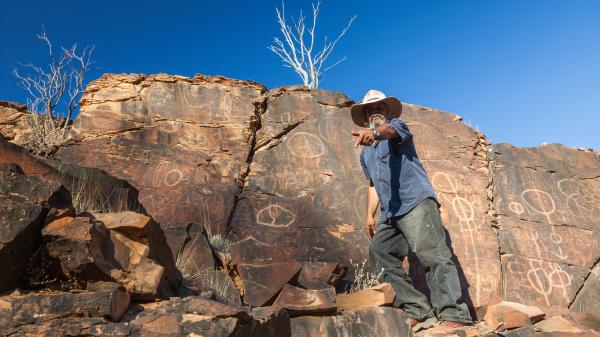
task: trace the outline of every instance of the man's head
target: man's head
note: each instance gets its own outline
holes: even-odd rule
[[[394,97],[386,97],[383,92],[376,90],[369,90],[365,95],[362,101],[351,106],[351,115],[354,123],[362,127],[368,127],[372,128],[385,123],[392,119],[400,116],[402,111],[402,103]]]
[[[388,113],[388,109],[386,104],[380,101],[378,102],[369,104],[364,107],[363,111],[367,119],[369,124],[369,128],[374,128],[385,123],[389,122]]]

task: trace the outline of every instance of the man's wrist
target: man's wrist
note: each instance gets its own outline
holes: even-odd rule
[[[379,140],[381,135],[377,127],[375,127],[371,129],[373,137],[375,140]]]

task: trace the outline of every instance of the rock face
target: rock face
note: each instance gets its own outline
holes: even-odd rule
[[[0,194],[0,258],[3,262],[0,266],[0,293],[15,288],[20,282],[20,276],[26,268],[29,257],[33,254],[41,240],[40,230],[43,223],[44,217],[42,206],[36,204],[20,198],[4,194]]]
[[[253,133],[261,107],[264,87],[254,82],[232,80],[223,78],[198,76],[193,78],[163,75],[146,76],[138,75],[106,75],[90,84],[82,98],[81,111],[74,126],[80,133],[73,144],[60,149],[55,157],[64,162],[101,168],[110,174],[125,179],[138,188],[140,201],[149,213],[165,226],[182,226],[191,222],[209,225],[213,233],[224,232],[232,212],[242,179],[246,173],[246,162],[251,151]]]
[[[135,314],[128,326],[103,324],[92,317],[72,325],[73,334],[156,335],[215,334],[249,336],[260,330],[265,335],[323,336],[401,335],[408,331],[399,312],[391,308],[352,308],[375,302],[370,294],[340,312],[310,317],[305,314],[333,309],[332,286],[342,290],[344,276],[355,277],[350,261],[358,262],[367,257],[369,242],[362,229],[368,184],[359,165],[360,149],[354,149],[351,131],[356,129],[348,115],[352,100],[342,94],[320,90],[311,92],[302,87],[286,87],[269,90],[254,82],[198,75],[192,78],[166,75],[105,75],[89,84],[81,102],[81,111],[66,145],[57,150],[53,161],[39,161],[0,138],[0,171],[38,175],[74,190],[62,176],[79,181],[91,170],[80,166],[99,169],[93,181],[102,181],[103,195],[119,194],[127,209],[139,212],[122,219],[101,211],[84,221],[66,211],[47,211],[56,202],[47,197],[24,201],[12,192],[27,195],[27,190],[0,180],[0,219],[10,219],[10,230],[1,232],[0,257],[14,258],[14,251],[3,247],[23,245],[22,233],[40,233],[45,215],[49,212],[44,232],[50,256],[61,261],[62,272],[78,275],[92,265],[114,282],[117,278],[90,251],[97,240],[111,243],[114,254],[108,264],[116,263],[124,273],[125,286],[133,295],[155,297],[164,280],[177,281],[174,271],[183,261],[228,290],[206,285],[204,281],[186,281],[192,291],[208,291],[239,311],[209,319],[172,299],[164,309]],[[596,299],[600,291],[600,153],[551,145],[534,148],[516,148],[506,144],[492,145],[483,135],[462,123],[458,115],[406,103],[401,118],[407,122],[438,199],[447,236],[457,266],[466,303],[479,315],[503,300],[539,307],[545,313],[570,309],[590,314],[600,312]],[[12,140],[19,138],[23,110],[14,105],[0,104],[0,133]],[[70,316],[17,329],[13,334],[50,330],[66,335],[65,324],[73,323]],[[428,294],[423,269],[413,255],[404,262],[417,288]],[[210,247],[215,233],[234,241],[229,252]],[[524,326],[505,335],[548,335]],[[242,303],[252,307],[251,318],[238,316]],[[295,317],[290,320],[288,310],[258,308],[272,303],[289,309]],[[381,304],[390,302],[389,296],[381,296]],[[14,280],[6,283],[7,290],[14,286]]]
[[[13,165],[17,173],[40,176],[49,181],[63,185],[70,192],[73,205],[76,209],[90,211],[111,211],[133,210],[144,212],[143,206],[137,201],[138,191],[125,181],[115,178],[96,168],[87,168],[51,160],[34,157],[21,147],[9,142],[0,136],[0,165]]]
[[[253,245],[248,251],[268,259],[329,262],[347,265],[365,258],[369,242],[362,231],[367,185],[358,162],[359,151],[352,146],[350,132],[356,128],[349,118],[350,99],[342,94],[324,91],[310,92],[301,87],[280,88],[269,91],[255,83],[199,75],[193,78],[162,75],[106,75],[91,84],[85,93],[72,144],[58,150],[56,157],[62,161],[100,168],[129,182],[140,191],[140,201],[164,228],[178,229],[190,222],[205,224],[214,232],[227,233],[231,239]],[[600,255],[598,241],[600,166],[597,153],[570,149],[556,145],[521,150],[504,144],[491,146],[484,136],[462,123],[457,115],[405,103],[403,117],[414,135],[417,150],[436,192],[450,245],[455,256],[467,303],[474,309],[505,300],[543,306],[569,306]],[[427,293],[423,270],[412,257],[407,266],[418,287]],[[275,243],[278,251],[266,256],[260,252],[262,244],[272,250]]]
[[[600,163],[596,153],[565,148],[559,145],[549,145],[538,148],[517,149],[503,143],[493,147],[492,164],[493,170],[494,208],[498,214],[499,234],[503,268],[503,296],[506,300],[544,307],[552,306],[567,307],[573,302],[600,253]],[[593,276],[587,278],[590,284],[596,280]]]

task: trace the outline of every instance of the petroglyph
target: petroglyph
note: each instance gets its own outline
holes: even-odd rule
[[[171,170],[165,174],[164,178],[164,182],[167,186],[172,187],[178,184],[182,179],[183,175],[181,171],[177,169],[173,169]]]
[[[543,303],[547,306],[557,305],[559,303],[570,303],[571,287],[573,280],[572,276],[566,271],[560,263],[546,261],[535,259],[527,259],[525,263],[522,258],[521,261],[512,260],[507,263],[507,271],[509,277],[513,279],[518,279],[525,278],[528,282],[527,288],[531,289],[541,296]],[[507,295],[510,282],[505,282],[504,290]],[[508,296],[520,296],[521,291]],[[530,302],[523,298],[517,298],[525,303]]]
[[[550,216],[556,209],[554,201],[551,195],[544,191],[537,189],[526,189],[521,193],[521,197],[526,204],[530,207],[530,209],[547,217],[548,223],[552,223]]]
[[[321,157],[325,152],[325,147],[322,140],[318,137],[312,134],[305,132],[297,132],[290,137],[287,143],[287,147],[293,155],[303,158],[308,158],[306,159]]]
[[[567,208],[573,216],[592,217],[598,211],[600,203],[600,192],[596,189],[592,188],[589,183],[572,179],[563,179],[558,182],[558,188],[562,195],[566,197]]]
[[[457,193],[457,188],[456,184],[452,178],[448,174],[444,172],[435,172],[431,180],[433,186],[435,190],[440,192],[447,193]]]
[[[365,215],[365,208],[367,199],[368,187],[367,182],[365,182],[365,183],[359,186],[355,191],[353,200],[355,200],[355,205],[354,209],[356,218],[359,219],[364,219]]]
[[[171,169],[169,168],[170,164],[159,164],[155,169],[151,179],[151,183],[153,187],[173,187],[179,184],[184,179],[184,175],[181,170],[175,168]]]
[[[289,112],[285,112],[281,114],[280,119],[282,123],[286,124],[290,124],[292,121],[291,113]]]
[[[442,171],[434,173],[432,179],[432,185],[438,194],[438,198],[444,199],[446,205],[451,205],[451,211],[454,216],[451,216],[451,223],[445,224],[450,228],[457,228],[460,235],[456,236],[461,239],[461,244],[453,244],[454,248],[458,253],[460,259],[469,260],[469,264],[470,268],[464,272],[468,277],[474,291],[470,294],[474,302],[480,303],[489,292],[493,292],[496,287],[498,282],[493,275],[487,275],[482,269],[483,267],[481,257],[486,255],[481,252],[480,241],[484,234],[480,231],[485,222],[485,218],[477,216],[475,207],[472,201],[468,200],[466,196],[458,194],[458,185],[455,178]]]
[[[153,83],[148,90],[148,94],[146,99],[148,102],[148,107],[150,108],[155,107],[159,107],[167,105],[167,102],[173,100],[173,97],[170,92],[166,89],[167,84],[161,83]]]
[[[520,215],[524,213],[524,209],[523,205],[519,202],[516,202],[514,201],[509,203],[509,209],[514,213],[518,215]]]
[[[192,108],[201,108],[209,106],[213,107],[216,106],[220,106],[220,104],[216,104],[213,101],[214,97],[212,95],[209,101],[205,99],[208,98],[203,96],[198,88],[193,86],[187,86],[181,87],[182,97],[182,101],[187,107]],[[217,94],[216,97],[220,98],[222,96]]]
[[[262,225],[272,227],[287,227],[294,222],[295,216],[292,212],[279,205],[274,204],[266,207],[257,212],[256,217],[256,222]]]
[[[507,265],[509,273],[516,274],[512,276],[518,279],[517,274],[525,277],[528,283],[525,285],[535,291],[543,300],[545,305],[549,306],[554,304],[553,295],[561,296],[566,303],[569,303],[570,297],[569,287],[572,282],[572,277],[563,268],[560,263],[541,260],[543,257],[539,230],[535,229],[528,229],[525,232],[535,250],[536,257],[527,259],[527,264],[524,264],[512,261]],[[556,232],[552,225],[551,228],[550,240],[555,244],[553,252],[556,256],[563,260],[567,259],[560,245],[562,242],[562,236]],[[543,193],[539,193],[536,189],[531,195],[536,202],[543,201],[547,202]],[[536,208],[547,214],[553,208]],[[518,268],[514,268],[516,263],[518,263]],[[505,292],[507,286],[505,283]]]

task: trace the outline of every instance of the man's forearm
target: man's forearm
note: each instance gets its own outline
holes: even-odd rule
[[[377,140],[384,140],[389,139],[396,138],[399,136],[396,130],[388,124],[387,123],[379,126],[375,128],[374,133],[374,139]]]
[[[367,217],[375,218],[376,213],[379,206],[379,198],[375,189],[371,181],[371,183],[368,189],[367,204]]]

